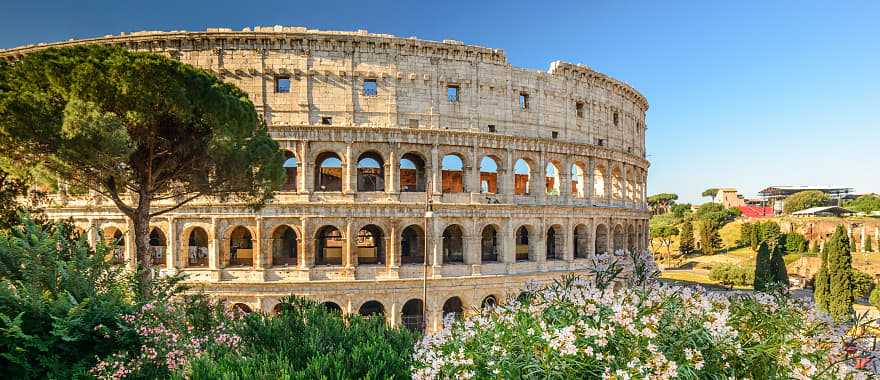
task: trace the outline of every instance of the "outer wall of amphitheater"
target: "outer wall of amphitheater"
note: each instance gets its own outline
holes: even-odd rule
[[[1,50],[0,58],[14,61],[27,53],[53,46],[96,43],[158,53],[209,71],[246,91],[287,156],[288,183],[266,207],[256,212],[239,203],[200,199],[153,221],[154,262],[165,272],[184,272],[197,287],[242,309],[271,312],[283,297],[294,293],[337,305],[343,312],[382,312],[391,324],[419,325],[425,276],[427,280],[427,330],[438,330],[444,313],[466,311],[517,294],[527,280],[548,281],[570,272],[584,273],[593,254],[619,249],[642,250],[648,247],[648,214],[646,204],[645,114],[648,101],[629,85],[580,65],[554,61],[547,72],[511,67],[502,50],[466,45],[456,41],[437,42],[358,32],[324,32],[301,28],[273,27],[236,32],[215,28],[204,32],[148,32]],[[92,241],[117,238],[120,243],[115,261],[135,266],[130,225],[109,201],[96,195],[71,196],[55,194],[49,216],[73,219]],[[426,202],[430,197],[432,212],[426,215]]]

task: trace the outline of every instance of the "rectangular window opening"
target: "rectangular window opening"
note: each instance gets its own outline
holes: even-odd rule
[[[447,88],[447,93],[448,101],[453,103],[461,101],[460,100],[460,87],[457,85],[448,85]]]
[[[519,96],[519,105],[521,110],[527,110],[529,107],[529,97],[528,93],[524,92],[521,92]]]
[[[409,119],[409,125],[408,123],[409,128],[418,128],[419,126],[419,120],[417,119]]]
[[[363,90],[363,95],[366,96],[378,96],[377,81],[374,79],[368,79],[364,81]]]
[[[605,140],[603,139],[598,139],[598,141],[597,145],[600,146],[604,146],[605,144]]]
[[[321,117],[321,124],[324,125],[332,125],[332,117]]]
[[[615,112],[613,115],[613,124],[616,126],[620,125],[619,124],[619,114]]]
[[[275,93],[290,93],[290,77],[275,77]]]
[[[496,128],[495,125],[488,125],[488,131],[493,133],[496,132]]]
[[[576,105],[576,116],[580,118],[583,118],[584,116],[584,111],[583,113],[584,107],[584,103],[582,102],[577,102]]]
[[[558,132],[556,131],[552,131],[552,137],[553,139],[557,139],[558,137]]]

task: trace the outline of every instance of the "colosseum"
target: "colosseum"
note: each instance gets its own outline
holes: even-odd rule
[[[21,47],[0,51],[0,59],[14,60],[35,50],[79,44],[101,44],[158,53],[203,69],[246,91],[285,153],[286,184],[268,205],[257,212],[240,203],[200,199],[152,221],[153,262],[165,273],[184,273],[192,285],[243,310],[272,312],[282,298],[293,293],[311,297],[343,312],[384,315],[390,324],[438,330],[444,316],[502,301],[530,280],[549,281],[567,273],[584,273],[594,255],[615,250],[645,250],[649,242],[646,196],[645,114],[649,106],[644,96],[627,84],[582,65],[554,61],[547,72],[510,66],[503,51],[450,40],[439,42],[360,32],[334,32],[275,26],[234,31],[224,28],[195,32],[143,32]],[[97,195],[75,196],[61,192],[51,196],[50,218],[74,220],[93,244],[101,238],[118,246],[112,259],[131,268],[136,265],[130,224],[110,201]]]

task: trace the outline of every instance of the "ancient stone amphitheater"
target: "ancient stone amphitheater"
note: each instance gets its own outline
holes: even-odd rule
[[[309,296],[345,312],[385,315],[389,323],[437,330],[444,315],[499,302],[518,292],[527,280],[548,281],[570,272],[584,272],[595,253],[648,248],[648,215],[645,196],[648,162],[645,158],[646,99],[629,85],[584,66],[555,61],[546,72],[510,66],[503,51],[450,41],[437,42],[365,32],[330,32],[278,26],[242,30],[212,29],[202,32],[142,32],[0,50],[1,59],[11,60],[47,47],[81,44],[103,44],[159,53],[206,70],[246,91],[286,155],[287,184],[267,207],[256,212],[240,204],[201,199],[153,221],[154,262],[165,272],[184,272],[197,287],[242,309],[272,312],[281,298],[292,293]],[[98,196],[78,197],[55,194],[49,216],[73,219],[93,243],[101,238],[119,245],[114,260],[134,266],[131,226],[109,201]],[[426,316],[422,312],[427,287]]]

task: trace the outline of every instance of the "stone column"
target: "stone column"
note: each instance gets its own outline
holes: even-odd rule
[[[429,264],[432,266],[432,270],[434,277],[438,277],[442,272],[443,259],[442,254],[442,232],[438,230],[439,227],[435,217],[430,218],[430,219],[428,230],[429,230],[429,237],[426,241],[430,250]]]
[[[539,202],[543,202],[547,199],[546,178],[546,167],[547,165],[545,152],[542,150],[539,155],[539,163],[536,163],[536,177],[539,177],[534,179],[530,179],[536,191],[537,199]]]
[[[507,264],[511,264],[515,262],[516,252],[515,254],[514,234],[512,228],[512,224],[510,219],[506,218],[500,227],[500,231],[498,231],[498,237],[500,241],[500,246],[499,261]]]
[[[596,230],[597,224],[595,218],[590,218],[590,221],[588,225],[590,230],[588,237],[588,243],[587,252],[588,256],[593,256],[597,253],[596,250]]]
[[[125,260],[125,265],[127,270],[136,271],[138,263],[133,222],[129,218],[125,218],[126,227],[125,228],[125,252],[124,256]]]
[[[622,179],[621,190],[621,198],[623,205],[629,205],[629,180],[627,166],[626,164],[621,164],[621,175]]]
[[[586,199],[590,200],[590,204],[592,204],[594,193],[595,180],[594,175],[595,163],[594,158],[588,157],[586,161],[586,173],[584,173],[585,180],[585,184],[584,195]]]
[[[442,180],[441,172],[442,168],[439,161],[437,145],[433,145],[430,152],[431,167],[430,178],[431,182],[432,190],[434,194],[441,194],[442,187],[441,178]]]
[[[268,261],[266,257],[266,248],[269,244],[264,244],[264,240],[266,237],[263,230],[264,226],[262,217],[255,217],[255,229],[254,244],[253,248],[254,252],[254,268],[260,270],[261,270],[267,267]]]
[[[399,268],[400,263],[399,234],[396,220],[392,219],[389,223],[389,230],[386,242],[385,252],[387,265],[389,269],[395,269]]]
[[[465,174],[466,173],[468,177],[467,185],[465,191],[473,193],[481,193],[480,174],[480,160],[477,151],[477,147],[473,146],[471,150],[471,155],[469,168],[466,164]]]
[[[89,225],[87,233],[87,240],[90,247],[95,248],[97,244],[99,235],[98,230],[98,225],[94,219],[89,219],[88,222]]]
[[[498,178],[499,186],[503,189],[499,193],[507,194],[512,196],[515,192],[514,183],[514,176],[515,172],[514,170],[513,153],[511,149],[507,149],[505,157],[505,171],[503,175],[499,169]]]
[[[385,167],[385,192],[389,194],[396,194],[400,192],[399,174],[398,168],[399,166],[399,161],[395,149],[389,151]]]
[[[389,312],[387,316],[387,323],[392,327],[399,327],[401,323],[401,319],[400,317],[401,313],[400,308],[400,304],[396,301],[392,301],[389,306]]]
[[[604,160],[604,166],[606,170],[603,174],[604,192],[605,204],[612,204],[612,191],[614,184],[613,173],[613,169],[611,166],[611,160]]]
[[[347,143],[345,150],[345,154],[343,166],[342,190],[344,194],[351,194],[356,192],[357,186],[355,163],[354,162],[357,158],[352,156],[352,143]]]
[[[542,220],[536,227],[535,239],[533,243],[531,234],[530,237],[530,261],[535,261],[541,263],[547,261],[547,234],[548,228],[545,222]]]
[[[209,252],[208,257],[208,265],[210,270],[215,271],[214,280],[216,281],[220,279],[221,259],[220,255],[222,242],[222,233],[218,224],[218,220],[215,218],[211,218],[211,226],[212,230],[209,239],[208,248]]]
[[[480,245],[480,235],[477,235],[475,231],[463,237],[463,244],[464,264],[469,265],[477,265],[481,264]]]
[[[560,197],[565,204],[569,204],[571,200],[572,196],[571,188],[572,186],[572,179],[573,175],[571,171],[571,163],[567,162],[561,164],[563,167],[559,169],[559,184],[560,192],[559,190]]]
[[[314,266],[314,256],[313,252],[314,238],[312,231],[310,229],[310,223],[309,219],[304,217],[300,219],[301,238],[300,241],[299,264],[300,269],[307,270]]]
[[[309,141],[302,141],[300,144],[300,151],[298,172],[299,182],[298,191],[301,192],[310,193],[314,191],[313,187],[314,181],[312,177],[311,164],[309,161]]]
[[[354,236],[352,229],[352,224],[350,220],[348,220],[343,228],[344,228],[345,242],[343,252],[342,264],[346,269],[350,269],[356,265],[356,257],[354,257],[356,251],[354,247],[356,243],[356,236]]]
[[[576,237],[574,232],[571,218],[567,218],[564,228],[565,228],[564,235],[564,246],[562,250],[564,260],[569,261],[573,261],[575,252],[574,249],[576,242]]]
[[[166,268],[173,273],[177,271],[176,270],[180,265],[180,256],[178,252],[176,221],[174,217],[167,217],[168,231],[168,238],[166,243],[165,252]]]

